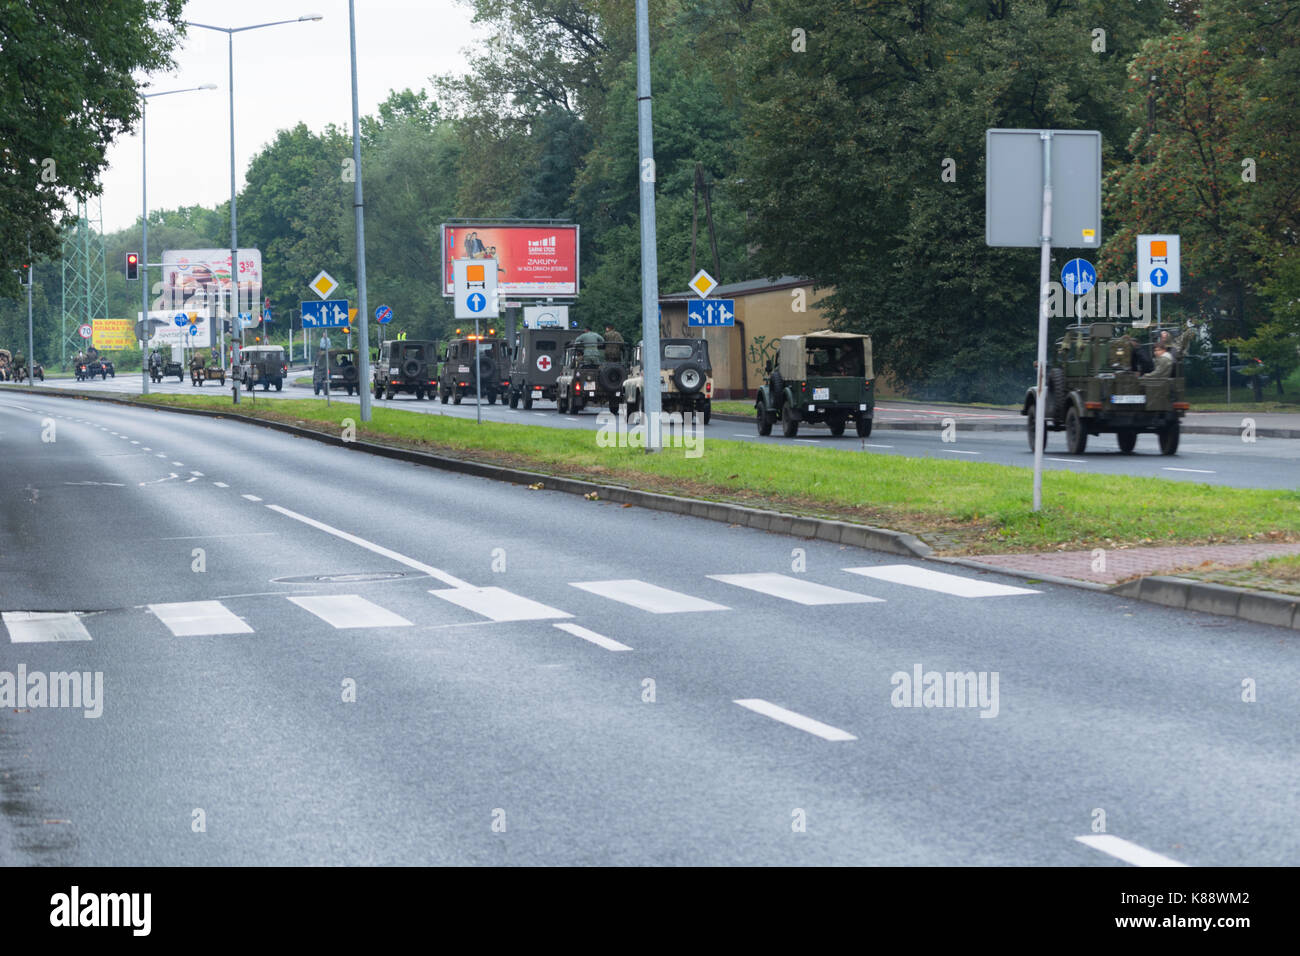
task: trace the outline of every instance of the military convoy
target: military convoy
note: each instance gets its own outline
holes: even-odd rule
[[[1064,430],[1069,454],[1083,454],[1090,435],[1115,433],[1121,453],[1133,452],[1139,433],[1156,433],[1162,455],[1174,455],[1178,449],[1182,418],[1188,409],[1182,355],[1174,355],[1165,375],[1158,372],[1151,354],[1152,344],[1139,344],[1122,325],[1109,322],[1069,325],[1063,338],[1057,342],[1057,360],[1047,368],[1045,408],[1037,409],[1037,387],[1028,389],[1020,413],[1026,416],[1029,447],[1034,450],[1036,415],[1044,415],[1045,434]]]
[[[529,328],[519,331],[517,343],[510,351],[510,366],[508,399],[511,408],[517,408],[521,403],[526,410],[531,409],[536,399],[555,401],[557,397],[557,381],[565,354],[575,336],[571,331],[554,328]]]
[[[246,389],[251,390],[260,384],[266,392],[272,387],[281,392],[288,368],[288,360],[283,348],[276,345],[256,345],[241,347],[238,370],[241,386]]]
[[[661,338],[660,345],[661,408],[664,412],[701,415],[704,425],[711,421],[713,381],[707,341],[702,338]],[[628,375],[623,384],[623,398],[627,405],[629,418],[635,413],[644,411],[644,369],[642,363],[643,342],[638,342],[632,353]]]
[[[438,346],[436,342],[424,340],[402,340],[383,341],[372,369],[372,385],[374,397],[390,400],[399,392],[413,394],[417,401],[433,397],[438,382],[437,371]]]
[[[491,405],[500,397],[504,400],[511,384],[506,344],[502,338],[490,335],[470,335],[453,339],[447,348],[438,387],[439,400],[445,405],[449,399],[459,405],[464,397],[479,394]]]
[[[329,393],[341,389],[348,395],[352,395],[355,390],[359,395],[361,387],[357,351],[353,349],[327,349],[318,352],[313,368],[313,384],[314,394],[319,395],[323,391]]]
[[[856,434],[863,438],[871,435],[875,406],[871,338],[865,335],[826,330],[782,337],[776,361],[767,363],[767,376],[755,399],[756,424],[760,435],[770,435],[774,424],[780,420],[784,437],[796,437],[801,423],[825,423],[835,437],[843,435],[848,421],[854,422]]]
[[[564,349],[564,360],[556,380],[556,410],[562,414],[579,414],[586,405],[606,407],[616,413],[622,401],[623,385],[627,375],[627,359],[629,347],[623,343],[612,342],[596,345],[581,345],[574,343]]]

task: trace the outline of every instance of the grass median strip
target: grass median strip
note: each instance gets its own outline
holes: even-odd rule
[[[970,461],[950,461],[736,441],[711,437],[706,429],[702,457],[686,458],[680,448],[649,456],[634,448],[598,447],[595,430],[475,422],[453,417],[374,407],[372,422],[360,423],[357,406],[312,399],[253,402],[248,397],[237,407],[225,396],[151,395],[134,402],[209,409],[232,415],[301,425],[338,434],[346,418],[355,422],[356,438],[580,479],[869,524],[917,534],[942,553],[957,554],[1244,541],[1300,541],[1300,492],[1230,488],[1152,478],[1050,472],[1045,479],[1045,510],[1031,512],[1029,469]]]

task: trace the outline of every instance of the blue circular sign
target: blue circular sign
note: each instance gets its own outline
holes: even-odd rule
[[[1092,264],[1083,259],[1075,258],[1066,263],[1062,269],[1061,275],[1062,283],[1067,292],[1073,295],[1085,295],[1096,285],[1097,273]]]
[[[476,292],[467,297],[466,303],[470,311],[477,313],[483,311],[486,305],[486,297],[482,294]]]
[[[174,317],[174,322],[176,326],[181,327],[185,326],[189,322],[187,315],[181,312]]]
[[[1167,284],[1169,277],[1167,270],[1160,268],[1154,268],[1150,274],[1150,281],[1152,285],[1158,288]]]
[[[192,336],[197,336],[199,332],[198,325],[191,325],[188,333]]]
[[[376,309],[375,316],[378,322],[382,324],[390,321],[392,317],[392,309],[386,305],[382,305]]]

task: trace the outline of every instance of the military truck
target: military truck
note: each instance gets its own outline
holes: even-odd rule
[[[428,340],[389,340],[382,343],[372,369],[372,385],[374,397],[391,400],[397,392],[413,394],[417,401],[433,396],[438,383],[437,368],[438,347],[436,342]]]
[[[313,382],[314,394],[319,395],[323,391],[331,392],[342,389],[350,396],[355,391],[359,394],[361,388],[357,349],[328,349],[318,351],[313,368]]]
[[[473,397],[477,393],[494,405],[499,395],[503,400],[510,386],[509,368],[505,342],[493,334],[465,336],[451,340],[446,350],[438,388],[439,399],[444,405],[450,399],[459,405],[465,396]]]
[[[1123,325],[1109,322],[1069,325],[1063,338],[1056,343],[1056,361],[1049,365],[1046,376],[1047,392],[1044,405],[1045,447],[1049,431],[1064,431],[1069,454],[1084,454],[1089,435],[1115,433],[1121,453],[1133,452],[1139,433],[1156,433],[1162,455],[1175,455],[1179,444],[1181,420],[1186,412],[1184,364],[1181,354],[1173,362],[1171,375],[1164,377],[1152,374],[1151,343],[1139,344]],[[1020,414],[1026,415],[1029,449],[1034,450],[1037,407],[1037,389],[1028,388]]]
[[[796,437],[801,423],[825,423],[835,437],[843,435],[848,422],[853,420],[857,436],[870,437],[874,415],[874,376],[871,340],[868,335],[823,331],[781,337],[776,361],[767,362],[767,378],[758,390],[755,402],[757,428],[760,435],[770,435],[774,424],[779,418],[784,437]]]
[[[661,338],[660,345],[661,408],[664,412],[696,413],[702,416],[703,424],[709,424],[711,417],[712,371],[707,342],[702,338]],[[642,364],[642,342],[638,342],[632,352],[628,375],[623,384],[623,393],[629,416],[644,410],[644,370]]]
[[[273,386],[278,391],[282,390],[284,379],[287,375],[288,361],[284,349],[277,345],[254,345],[241,348],[238,370],[238,375],[243,388],[251,390],[260,383],[266,392]]]
[[[563,414],[579,414],[586,405],[606,406],[616,414],[622,401],[622,388],[627,375],[627,362],[631,347],[622,343],[608,343],[603,345],[586,347],[570,345],[564,350],[564,360],[556,381],[556,410]]]
[[[531,409],[536,399],[555,401],[557,397],[556,383],[563,361],[565,351],[571,344],[576,333],[561,328],[528,328],[520,331],[517,344],[510,352],[509,403],[511,408],[517,408],[522,401],[524,409]]]

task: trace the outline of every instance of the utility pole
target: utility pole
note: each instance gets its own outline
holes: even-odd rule
[[[656,176],[653,155],[648,0],[636,0],[637,82],[641,259],[642,263],[642,367],[644,371],[643,412],[646,426],[645,453],[655,453],[661,449],[660,414],[662,410],[658,294],[657,237],[654,188]]]

